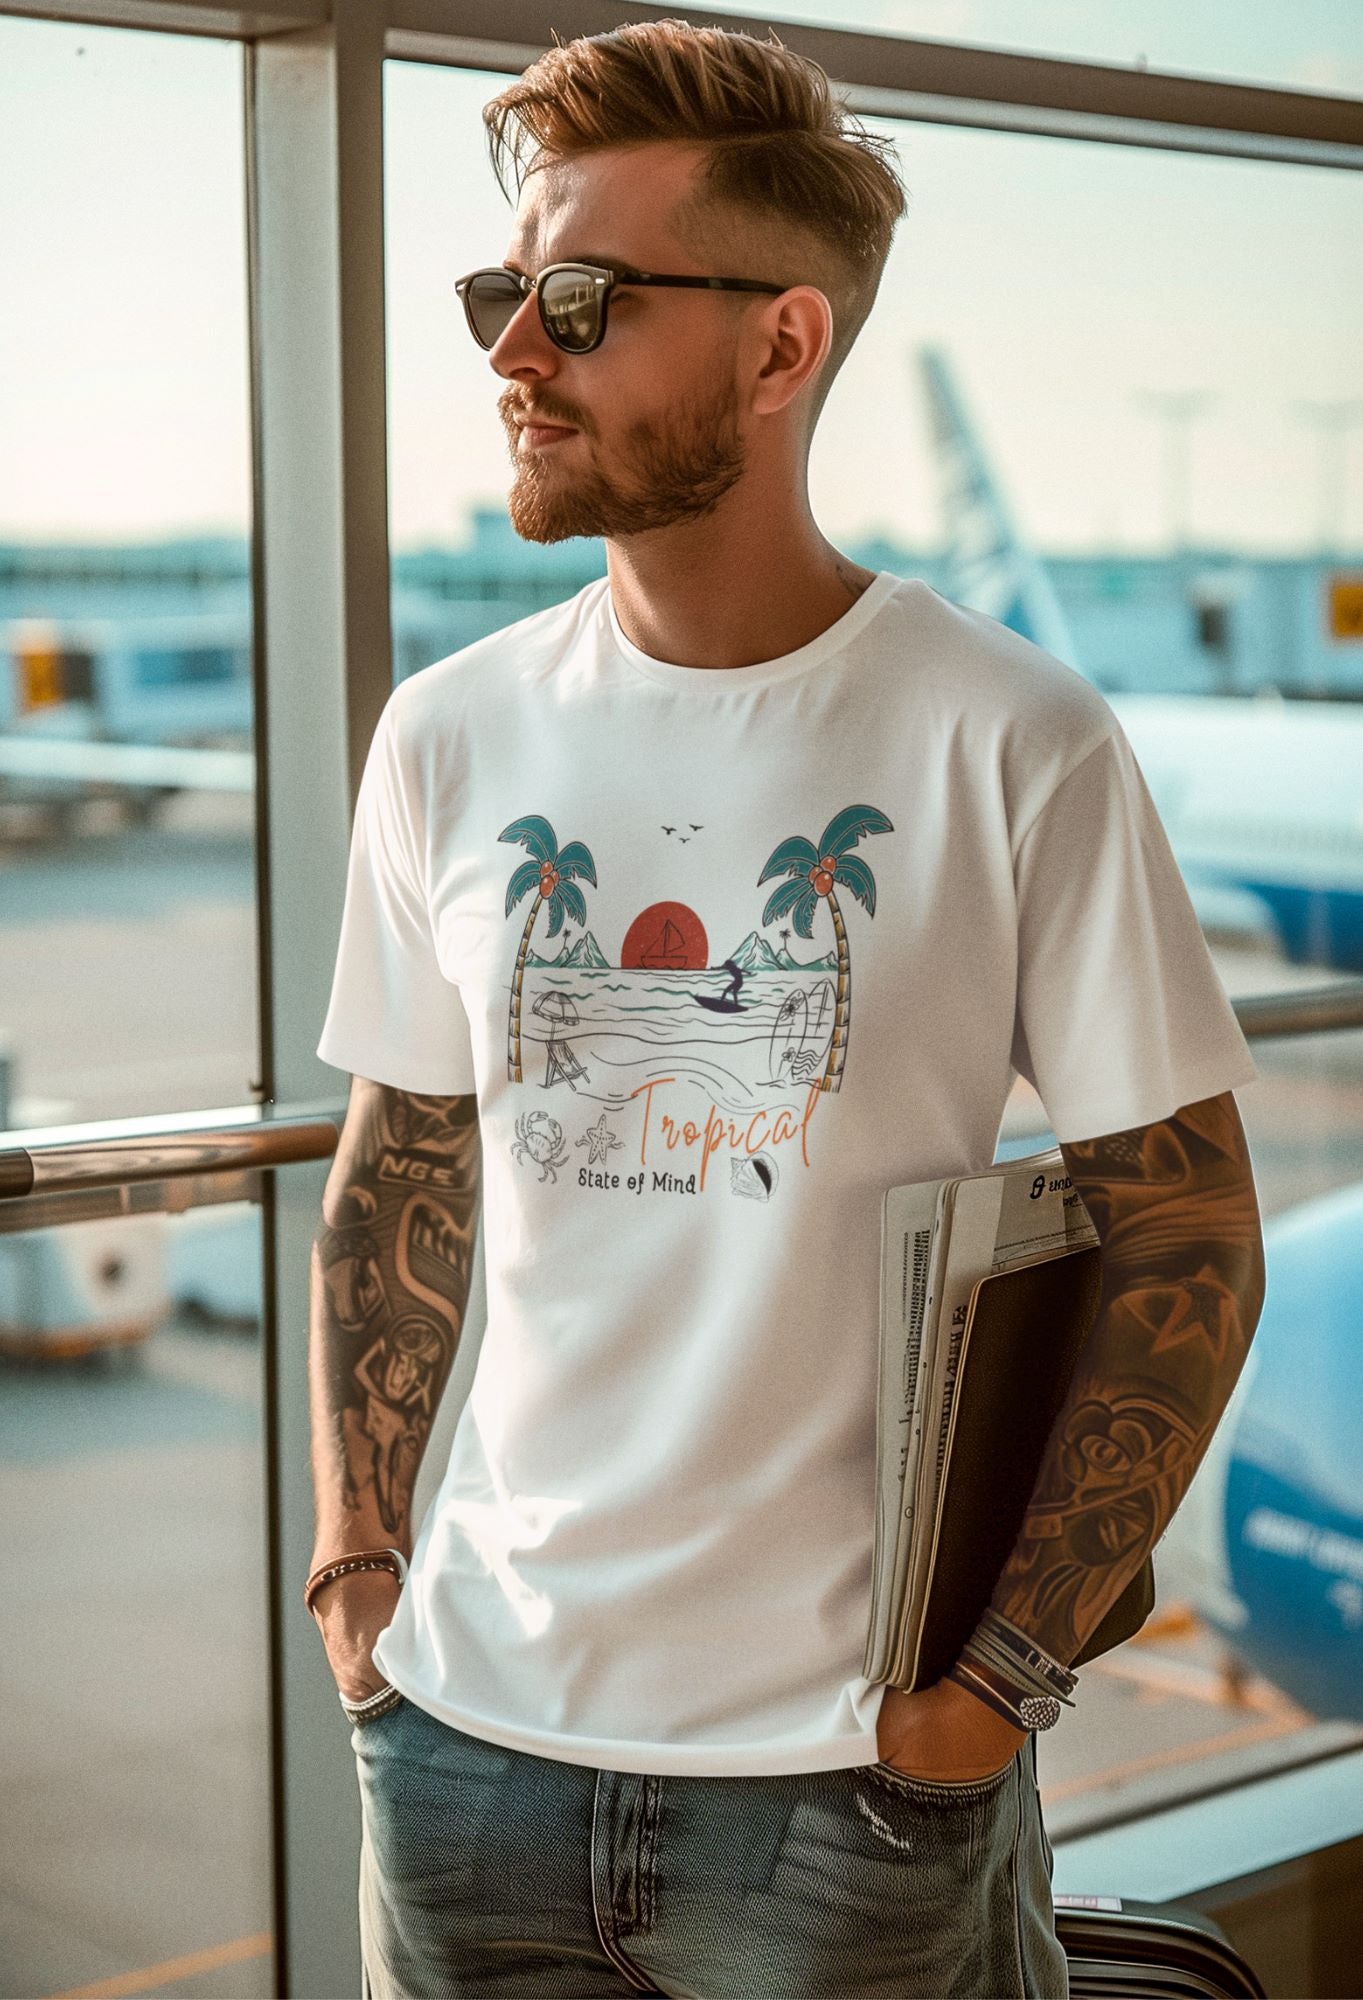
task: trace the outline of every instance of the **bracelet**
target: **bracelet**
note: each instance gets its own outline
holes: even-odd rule
[[[408,1574],[408,1561],[397,1548],[385,1548],[358,1551],[315,1568],[306,1580],[303,1593],[305,1609],[312,1614],[315,1597],[325,1585],[345,1575],[365,1571],[386,1571],[396,1576],[401,1586],[405,1584]]]
[[[385,1714],[396,1708],[401,1698],[401,1690],[390,1684],[359,1703],[352,1703],[342,1695],[338,1695],[343,1711],[352,1722],[362,1724]]]
[[[962,1649],[962,1658],[982,1667],[993,1667],[1006,1681],[1039,1694],[1052,1696],[1072,1707],[1070,1695],[1077,1682],[1077,1675],[1054,1659],[1018,1627],[991,1607],[986,1607],[974,1631]]]
[[[1061,1703],[1050,1694],[1025,1693],[995,1675],[988,1669],[979,1669],[972,1663],[958,1660],[943,1677],[961,1686],[1014,1726],[1025,1731],[1048,1728],[1054,1725],[1061,1715]]]

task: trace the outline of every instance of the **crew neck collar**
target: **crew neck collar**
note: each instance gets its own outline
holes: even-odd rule
[[[779,657],[732,668],[694,667],[654,658],[637,647],[623,632],[615,610],[608,579],[603,579],[604,604],[610,632],[616,646],[635,670],[661,684],[706,693],[729,692],[763,686],[793,678],[817,666],[844,649],[866,627],[901,580],[894,572],[882,570],[841,617],[802,647]]]

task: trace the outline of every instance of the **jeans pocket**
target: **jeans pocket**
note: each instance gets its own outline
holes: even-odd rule
[[[979,1779],[957,1780],[922,1777],[904,1772],[886,1761],[878,1760],[864,1768],[880,1777],[887,1784],[912,1796],[921,1796],[946,1804],[976,1804],[991,1798],[1002,1789],[1010,1777],[1023,1746],[1019,1746],[1012,1759],[998,1771]]]

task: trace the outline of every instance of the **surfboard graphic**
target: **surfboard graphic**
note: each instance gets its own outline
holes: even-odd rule
[[[824,1051],[832,1031],[833,1012],[836,1004],[834,991],[831,981],[823,980],[809,997],[807,1009],[807,1031],[808,1045],[820,1053]]]
[[[803,990],[795,987],[789,991],[778,1008],[770,1040],[770,1081],[787,1082],[790,1076],[789,1063],[804,1045],[807,1028],[808,1001]]]
[[[778,1009],[770,1041],[770,1080],[774,1082],[807,1083],[824,1059],[832,1031],[835,997],[831,982],[823,979],[808,995],[801,989],[791,989]]]

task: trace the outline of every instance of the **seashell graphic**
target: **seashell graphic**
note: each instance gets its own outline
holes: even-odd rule
[[[767,1152],[759,1152],[749,1157],[731,1160],[731,1186],[734,1193],[753,1199],[764,1201],[769,1200],[780,1180],[775,1160]]]

